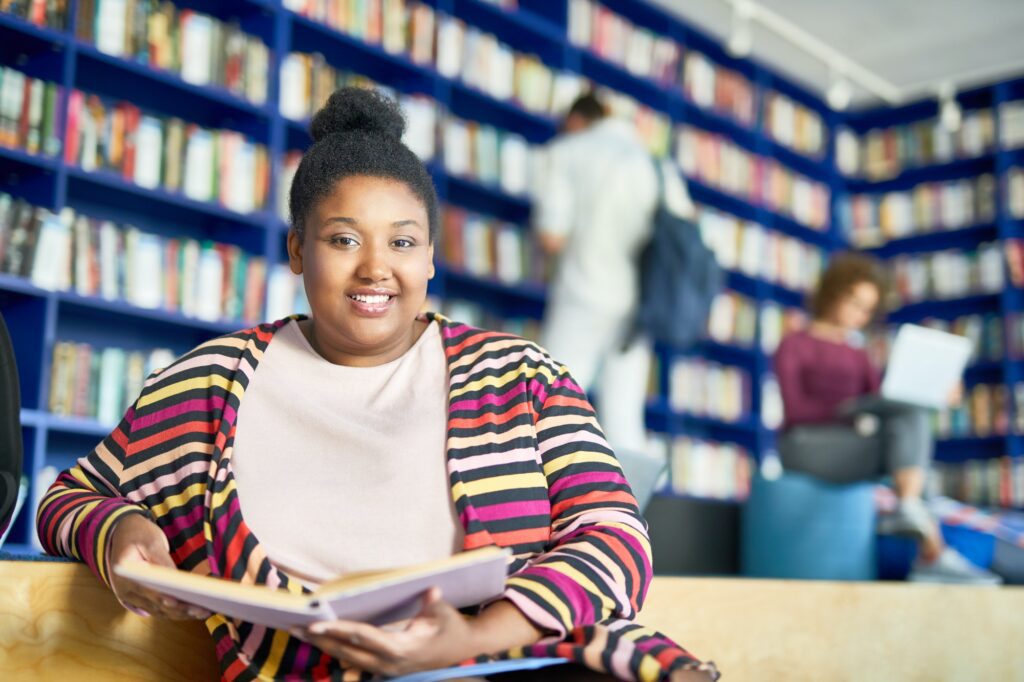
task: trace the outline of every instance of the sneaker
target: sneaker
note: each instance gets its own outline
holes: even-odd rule
[[[895,535],[909,537],[918,540],[934,536],[937,531],[937,526],[935,521],[925,504],[920,498],[906,498],[900,500],[894,513],[879,517],[878,532],[884,535]]]
[[[1002,584],[1003,580],[999,575],[976,566],[953,548],[946,547],[934,562],[926,563],[919,558],[914,561],[911,571],[907,581],[918,582],[972,585],[988,585],[993,586]]]

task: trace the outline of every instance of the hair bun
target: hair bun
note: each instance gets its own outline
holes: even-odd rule
[[[400,140],[405,130],[405,120],[398,103],[394,100],[375,90],[353,87],[345,87],[335,91],[324,106],[313,117],[309,131],[315,143],[330,135],[357,132],[389,136]]]

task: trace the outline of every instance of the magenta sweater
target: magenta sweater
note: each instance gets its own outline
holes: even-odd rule
[[[837,422],[836,409],[845,400],[858,396],[877,392],[880,385],[880,374],[863,349],[819,338],[806,331],[800,331],[788,335],[779,346],[774,359],[775,369],[782,395],[785,415],[783,430],[802,424]]]

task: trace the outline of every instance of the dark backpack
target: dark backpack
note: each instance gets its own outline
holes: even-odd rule
[[[724,285],[725,276],[713,253],[702,241],[698,225],[669,211],[665,203],[664,192],[665,183],[661,163],[654,161],[659,185],[651,238],[641,252],[639,262],[640,294],[635,330],[658,342],[680,350],[686,349],[704,336],[708,317],[713,300]]]

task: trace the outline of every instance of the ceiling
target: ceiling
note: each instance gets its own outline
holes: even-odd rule
[[[758,4],[830,46],[849,59],[895,86],[904,102],[934,96],[937,84],[944,79],[951,79],[958,88],[988,83],[1013,75],[1024,75],[1024,0],[754,0]],[[753,56],[823,96],[831,81],[828,66],[754,22]],[[652,0],[656,4],[724,41],[731,29],[732,12],[727,0]],[[877,96],[854,85],[853,108],[883,104]]]

